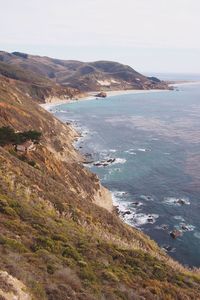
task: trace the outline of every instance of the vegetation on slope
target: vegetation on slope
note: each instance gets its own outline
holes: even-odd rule
[[[65,300],[103,300],[164,299],[168,300],[177,299],[200,299],[200,276],[198,272],[190,271],[182,267],[167,256],[157,245],[141,232],[123,223],[115,213],[111,213],[95,204],[95,194],[101,194],[101,188],[98,178],[85,169],[80,163],[81,157],[73,148],[72,143],[76,135],[73,129],[63,124],[41,108],[19,90],[16,82],[0,78],[0,126],[11,126],[16,131],[36,130],[42,133],[41,140],[36,150],[27,154],[27,158],[35,161],[36,165],[32,166],[19,159],[5,148],[0,147],[0,269],[7,272],[26,286],[28,292],[32,299]],[[6,282],[0,285],[0,299],[5,299],[6,290],[12,289]]]
[[[9,126],[2,126],[4,127],[0,127],[0,146],[10,145],[18,145],[23,143],[27,141],[27,140],[31,140],[35,142],[39,142],[40,139],[42,134],[41,132],[35,130],[31,130],[22,132],[15,132],[15,130]]]
[[[169,88],[167,84],[154,77],[147,77],[139,73],[129,66],[114,62],[108,61],[86,62],[67,60],[62,60],[45,57],[35,56],[17,52],[12,53],[0,52],[0,61],[7,64],[9,66],[20,68],[27,71],[30,71],[30,74],[35,73],[40,77],[55,83],[55,82],[68,87],[72,87],[81,91],[81,92],[108,90],[139,89],[167,89]],[[1,71],[1,63],[0,65],[0,73]]]
[[[79,90],[72,88],[67,88],[59,84],[57,84],[47,77],[44,76],[36,71],[28,69],[24,68],[23,64],[21,65],[15,62],[17,64],[10,64],[6,62],[1,62],[1,56],[0,58],[0,75],[7,78],[16,80],[15,84],[22,92],[35,100],[39,102],[51,102],[53,98],[71,99],[71,98],[75,97],[80,93]]]

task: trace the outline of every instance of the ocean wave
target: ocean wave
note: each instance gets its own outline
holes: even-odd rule
[[[192,235],[195,235],[193,236],[199,239],[200,239],[200,232],[196,232]]]
[[[176,220],[180,220],[181,222],[185,222],[185,219],[181,216],[177,216],[179,215],[172,217]]]
[[[169,245],[163,245],[162,248],[165,252],[170,252],[171,253],[175,252],[176,248],[173,247]]]
[[[114,153],[118,151],[115,149],[110,149],[109,152]]]
[[[159,215],[157,214],[150,214],[138,213],[137,215],[136,213],[132,220],[134,224],[137,228],[137,226],[141,226],[147,224],[153,224],[155,223],[157,218],[159,218]]]
[[[141,194],[140,199],[147,201],[154,201],[154,197],[150,195],[142,195]]]
[[[139,227],[146,224],[154,224],[159,216],[158,214],[147,214],[138,212],[138,207],[139,207],[144,204],[143,203],[136,201],[132,201],[126,200],[129,195],[130,194],[125,191],[113,191],[112,193],[113,203],[118,209],[119,214],[121,217],[126,223],[135,227]],[[134,203],[138,203],[135,206]]]
[[[116,164],[122,164],[126,163],[127,160],[124,158],[116,158],[114,162],[112,163],[113,165]]]
[[[131,155],[136,155],[136,153],[134,149],[130,149],[123,152],[130,154]]]
[[[196,227],[190,224],[181,223],[177,226],[174,226],[179,230],[185,232],[190,231],[194,231],[195,228]]]
[[[137,151],[140,152],[150,152],[152,150],[148,148],[138,148]]]
[[[175,198],[177,197],[165,197],[164,199],[164,203],[168,204],[169,205],[174,205],[179,206],[186,205],[190,205],[190,203],[189,198],[185,197]]]

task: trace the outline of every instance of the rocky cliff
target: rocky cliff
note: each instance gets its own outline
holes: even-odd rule
[[[36,145],[35,150],[25,153],[17,152],[13,144],[9,144],[0,148],[0,299],[67,300],[93,300],[146,299],[150,300],[165,299],[199,299],[200,285],[200,276],[198,272],[186,269],[171,259],[151,240],[141,232],[123,223],[112,209],[112,204],[109,192],[102,187],[96,175],[84,168],[81,162],[83,158],[77,152],[72,145],[77,133],[69,126],[62,123],[40,107],[31,96],[24,93],[19,87],[19,80],[2,77],[0,79],[0,126],[11,126],[16,132],[23,132],[29,130],[35,130],[42,133],[41,140]]]

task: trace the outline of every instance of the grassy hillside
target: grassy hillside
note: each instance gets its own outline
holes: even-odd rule
[[[136,89],[168,89],[167,84],[154,77],[149,78],[137,72],[129,66],[114,62],[106,61],[88,62],[84,62],[69,60],[62,60],[46,57],[35,56],[17,52],[9,53],[1,51],[0,54],[0,61],[11,66],[16,66],[32,73],[38,74],[39,77],[44,77],[55,83],[55,82],[64,86],[74,88],[79,90],[82,92],[92,91],[111,90]]]
[[[50,79],[34,71],[24,68],[23,69],[23,65],[17,64],[10,64],[0,61],[0,76],[2,76],[12,80],[12,79],[16,80],[15,85],[25,94],[37,101],[42,103],[45,102],[52,102],[54,98],[70,99],[77,96],[80,92],[79,90],[72,88],[67,88],[61,85],[56,83]]]
[[[200,276],[198,272],[187,270],[167,256],[156,244],[141,232],[123,223],[116,214],[105,209],[106,203],[110,200],[95,174],[90,173],[81,164],[82,158],[71,145],[77,135],[70,126],[63,124],[41,108],[29,97],[21,92],[18,87],[18,81],[0,78],[0,126],[10,126],[16,131],[22,131],[35,130],[42,133],[41,139],[35,150],[27,154],[16,152],[13,145],[7,145],[0,148],[0,299],[10,299],[8,294],[15,296],[26,292],[27,299],[71,300],[107,300],[160,299],[167,300],[200,299]],[[100,203],[101,207],[95,203]]]

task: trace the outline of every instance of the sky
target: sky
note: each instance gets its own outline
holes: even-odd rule
[[[200,40],[199,36],[200,20],[200,0],[17,0],[0,0],[0,49],[9,52],[16,51],[65,59],[72,59],[85,61],[104,60],[118,61],[129,65],[141,72],[200,73]]]

